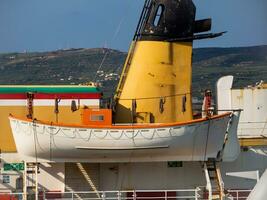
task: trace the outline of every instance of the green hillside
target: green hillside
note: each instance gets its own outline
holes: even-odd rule
[[[12,53],[0,54],[0,84],[78,84],[93,81],[101,82],[103,86],[102,90],[111,96],[119,78],[117,74],[120,74],[124,61],[126,57],[126,53],[110,49],[69,49],[67,50],[60,50],[51,52],[35,53]],[[267,46],[257,46],[255,47],[229,48],[206,48],[194,49],[193,58],[193,91],[195,96],[199,96],[204,89],[209,88],[214,89],[214,85],[218,78],[224,75],[235,75],[235,87],[243,87],[261,80],[267,81]],[[102,63],[103,57],[106,57],[105,62]]]
[[[228,75],[235,75],[234,87],[244,87],[248,85],[254,84],[261,80],[267,81],[267,46],[257,46],[255,47],[229,48],[203,48],[194,50],[193,69],[193,90],[195,94],[199,94],[205,88],[212,88],[214,91],[214,86],[216,82],[221,76]]]

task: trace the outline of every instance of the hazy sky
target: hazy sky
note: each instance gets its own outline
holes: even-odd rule
[[[125,51],[127,50],[136,26],[144,0],[0,0],[0,52],[44,51],[55,50],[60,48],[101,47],[105,46]],[[220,38],[195,42],[195,47],[218,46],[218,47],[233,46],[246,46],[267,44],[267,0],[195,0],[198,18],[213,17],[213,32],[228,31],[226,35]]]

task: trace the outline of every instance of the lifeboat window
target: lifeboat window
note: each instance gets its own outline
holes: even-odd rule
[[[157,9],[154,19],[154,26],[158,26],[161,20],[163,13],[164,9],[164,5],[160,4]]]
[[[91,115],[90,120],[93,121],[104,121],[104,115]]]

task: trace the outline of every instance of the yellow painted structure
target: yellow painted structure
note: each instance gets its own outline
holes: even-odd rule
[[[188,121],[192,119],[191,94],[192,70],[192,42],[178,42],[180,43],[157,41],[139,41],[136,42],[133,53],[129,66],[127,66],[128,60],[126,62],[125,67],[128,67],[127,74],[122,75],[121,79],[125,78],[125,80],[121,80],[118,88],[121,88],[121,92],[118,97],[115,118],[116,123],[128,123],[132,122],[145,123],[151,122],[158,123],[162,123]],[[133,99],[135,102],[136,107],[133,112]]]
[[[267,146],[267,138],[241,138],[239,139],[240,145],[240,146],[244,147],[255,146]]]
[[[19,116],[21,116],[25,117],[27,114],[27,110],[25,106],[24,107],[20,106],[11,106],[13,107],[7,106],[1,106],[0,109],[0,114],[1,112],[0,119],[0,125],[1,129],[0,130],[0,148],[2,152],[16,152],[16,148],[15,144],[11,130],[8,117],[10,113],[13,113]]]

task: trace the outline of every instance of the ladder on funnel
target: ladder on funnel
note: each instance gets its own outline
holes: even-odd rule
[[[141,33],[145,25],[147,18],[150,14],[150,13],[152,6],[152,0],[146,0],[140,18],[134,35],[133,42],[129,50],[128,56],[127,56],[126,60],[121,76],[116,92],[115,97],[115,102],[119,99],[124,85],[126,80],[127,74],[128,74],[132,59],[135,51],[136,45],[136,43],[139,39],[141,35]]]

